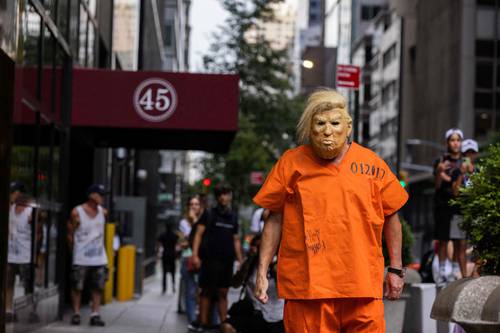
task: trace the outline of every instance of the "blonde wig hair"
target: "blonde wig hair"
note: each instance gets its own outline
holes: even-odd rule
[[[335,109],[340,111],[343,115],[344,119],[348,122],[349,125],[352,125],[352,119],[349,114],[347,108],[347,103],[345,98],[335,90],[327,88],[321,88],[312,93],[309,97],[307,101],[306,107],[301,117],[297,126],[297,138],[299,144],[305,144],[309,143],[309,140],[312,122],[313,117],[318,113]]]

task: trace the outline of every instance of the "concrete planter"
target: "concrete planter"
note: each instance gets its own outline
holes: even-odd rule
[[[431,318],[438,320],[447,322],[449,321],[457,323],[468,333],[496,333],[500,332],[500,276],[485,276],[475,279],[469,278],[456,281],[452,283],[440,291],[435,300],[431,313]]]

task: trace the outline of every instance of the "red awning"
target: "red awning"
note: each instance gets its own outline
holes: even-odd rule
[[[83,69],[73,69],[72,117],[72,132],[97,146],[118,146],[151,149],[193,149],[220,152],[227,151],[237,129],[238,111],[239,79],[237,75],[227,75],[151,72],[135,72]]]

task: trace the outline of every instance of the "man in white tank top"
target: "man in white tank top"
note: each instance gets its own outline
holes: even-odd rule
[[[30,280],[31,247],[32,243],[32,217],[33,209],[30,205],[30,198],[24,194],[24,185],[18,182],[12,182],[10,188],[9,234],[8,237],[8,248],[6,288],[6,322],[17,322],[17,317],[13,310],[13,303],[15,278],[18,274],[24,286],[25,292],[29,288]]]
[[[68,239],[70,247],[73,251],[73,263],[71,276],[72,286],[72,302],[74,313],[71,319],[71,324],[75,325],[79,325],[81,320],[80,313],[81,294],[85,280],[88,279],[92,292],[92,313],[90,319],[90,326],[104,326],[105,324],[99,314],[101,300],[101,296],[107,277],[107,257],[105,249],[105,223],[107,216],[107,210],[101,206],[107,193],[103,185],[96,184],[89,187],[87,191],[88,199],[86,202],[74,208],[71,213],[71,220],[68,226]]]

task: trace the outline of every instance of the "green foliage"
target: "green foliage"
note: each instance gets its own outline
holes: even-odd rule
[[[273,50],[267,41],[260,37],[251,40],[247,34],[261,22],[274,20],[272,5],[283,2],[283,0],[226,0],[221,2],[230,15],[224,25],[216,35],[209,54],[204,57],[204,63],[207,70],[217,73],[236,73],[240,76],[239,129],[228,154],[223,155],[217,154],[204,161],[205,175],[217,181],[223,180],[234,186],[235,199],[241,203],[248,203],[258,188],[249,184],[249,176],[251,171],[268,171],[284,151],[294,145],[295,127],[303,107],[303,99],[293,97],[291,65],[287,50]]]
[[[404,219],[400,219],[402,230],[402,260],[403,266],[406,266],[413,262],[413,257],[411,253],[411,249],[413,245],[414,241],[413,233],[412,232],[411,227]],[[383,237],[383,250],[384,262],[385,266],[390,266],[390,260],[385,240]]]
[[[471,186],[460,189],[460,195],[453,202],[461,208],[464,220],[461,226],[467,234],[477,256],[487,261],[481,269],[483,273],[500,275],[500,142],[490,146],[487,152],[487,156],[481,160],[479,171],[471,177]]]

